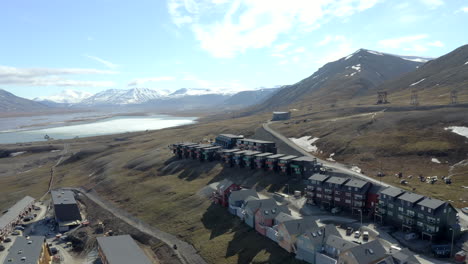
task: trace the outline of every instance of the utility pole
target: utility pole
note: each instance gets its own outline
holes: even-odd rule
[[[451,93],[451,104],[457,104],[458,99],[457,92],[456,90],[452,90]]]
[[[416,106],[420,105],[419,104],[419,102],[417,92],[416,90],[412,90],[411,99],[410,104]]]

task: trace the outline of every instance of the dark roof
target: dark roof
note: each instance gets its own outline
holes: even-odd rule
[[[331,224],[329,224],[321,227],[317,227],[307,231],[302,236],[307,238],[311,243],[312,244],[316,245],[321,244],[326,242],[328,238],[329,237],[333,235],[339,238],[341,237],[340,234],[335,225]]]
[[[350,249],[357,246],[356,245],[356,244],[352,242],[346,240],[342,238],[335,235],[331,235],[327,238],[326,242],[326,246],[327,245],[338,250],[342,251]]]
[[[384,188],[385,187],[376,184],[372,184],[370,190],[369,188],[369,193],[374,194],[379,194]]]
[[[294,235],[292,234],[299,235],[304,233],[307,231],[318,227],[317,223],[311,218],[309,217],[304,217],[306,218],[295,219],[287,221],[286,221],[282,223],[290,235]]]
[[[18,218],[19,215],[30,205],[34,202],[34,198],[33,198],[29,196],[26,196],[20,200],[10,208],[9,208],[7,212],[0,217],[0,229],[2,229],[11,223]]]
[[[404,193],[405,191],[399,188],[392,187],[388,187],[380,192],[380,194],[384,194],[386,195],[394,198]]]
[[[221,149],[221,146],[211,146],[213,147],[209,147],[202,149],[206,151],[211,150]]]
[[[294,217],[289,214],[283,213],[285,212],[281,212],[275,217],[275,221],[278,223],[280,223],[286,221],[295,219]]]
[[[345,186],[351,187],[355,187],[360,188],[364,187],[368,182],[360,180],[354,179],[352,179],[346,183]]]
[[[321,181],[322,182],[329,178],[331,176],[315,173],[317,174],[313,174],[310,178],[309,176],[309,180]]]
[[[297,156],[291,155],[287,155],[289,156],[280,157],[279,160],[289,160],[297,158]]]
[[[197,149],[201,149],[206,148],[213,147],[213,145],[209,144],[201,144],[195,147]]]
[[[280,205],[275,202],[275,204],[269,203],[262,203],[259,209],[260,214],[262,215],[264,219],[275,219],[278,214],[282,212],[285,213],[290,213],[290,212],[289,208],[285,205]]]
[[[334,177],[330,177],[326,182],[327,183],[337,184],[340,185],[348,181],[349,180],[348,178],[344,178],[338,177],[332,176]]]
[[[272,198],[260,199],[251,199],[254,197],[247,197],[250,199],[246,199],[245,209],[248,209],[254,212],[259,208],[262,207],[268,208],[272,207],[277,206],[277,205],[276,201]]]
[[[445,204],[446,202],[436,199],[430,198],[426,198],[418,203],[418,205],[430,208],[434,210]]]
[[[235,152],[232,154],[237,155],[244,154],[249,151],[247,150],[242,150]]]
[[[395,259],[399,261],[399,263],[412,264],[420,264],[420,262],[414,257],[414,253],[409,250],[410,249],[405,248],[404,249],[397,251],[391,254],[390,255]]]
[[[137,245],[130,235],[123,235],[119,236],[99,237],[97,239],[99,246],[103,252],[107,259],[109,264],[126,264],[130,263],[135,264],[150,264],[152,263],[144,253],[141,248]]]
[[[187,147],[185,146],[199,145],[196,143],[187,142],[185,143],[181,143],[180,146]]]
[[[264,153],[256,154],[255,157],[266,157],[274,154],[272,153],[266,152]]]
[[[52,198],[54,205],[63,204],[77,204],[76,200],[75,199],[74,194],[72,191],[68,190],[62,190],[58,189],[60,190],[52,190],[51,193]]]
[[[294,161],[307,161],[312,162],[316,161],[316,159],[312,157],[306,156],[300,156],[302,157],[295,158]]]
[[[273,114],[290,114],[290,112],[273,112]]]
[[[253,189],[243,189],[241,190],[231,192],[230,196],[229,197],[229,203],[233,203],[237,201],[241,201],[241,200],[245,201],[246,198],[250,196],[259,198],[257,192]]]
[[[10,247],[9,252],[5,259],[4,263],[13,264],[38,263],[41,255],[43,245],[45,240],[45,236],[32,236],[28,237],[18,236],[15,241],[13,245]],[[25,257],[25,261],[20,260]],[[7,261],[11,259],[13,261]]]
[[[244,137],[242,135],[226,134],[221,134],[218,136],[222,136],[235,139],[240,139]]]
[[[424,198],[424,196],[418,194],[407,192],[397,198],[404,201],[409,201],[407,202],[413,203],[417,202]]]
[[[379,240],[373,240],[373,241],[360,245],[351,248],[347,250],[347,251],[351,253],[357,261],[359,263],[374,263],[374,262],[383,258],[386,257],[386,251],[382,245]]]
[[[269,159],[275,159],[285,156],[285,154],[275,154],[270,156],[266,157]]]

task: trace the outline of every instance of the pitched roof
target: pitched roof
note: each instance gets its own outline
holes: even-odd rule
[[[331,176],[315,173],[317,174],[313,174],[310,178],[309,176],[309,180],[313,180],[322,182],[328,179]]]
[[[289,156],[284,156],[279,158],[279,160],[289,160],[297,158],[297,156],[291,155],[287,155]]]
[[[16,219],[19,215],[21,213],[32,203],[34,202],[34,198],[33,198],[29,196],[26,196],[20,200],[10,208],[9,208],[7,212],[0,217],[0,229],[4,228]]]
[[[245,152],[244,155],[255,155],[260,153],[262,152],[249,150]]]
[[[267,141],[254,139],[242,139],[243,141],[248,142],[252,142],[264,144],[275,144],[275,143],[271,141]]]
[[[285,154],[275,154],[270,156],[266,157],[269,159],[277,159],[281,157],[286,156]]]
[[[223,149],[222,152],[225,153],[229,153],[236,152],[240,151],[240,149]]]
[[[368,182],[360,180],[354,179],[352,179],[346,183],[345,186],[351,187],[355,187],[360,188],[364,187]]]
[[[275,203],[270,202],[262,203],[261,204],[258,209],[260,210],[258,212],[262,215],[264,219],[273,219],[281,212],[285,213],[289,213],[290,212],[289,208],[285,205],[280,205],[276,203],[276,201],[273,202]]]
[[[260,153],[255,155],[255,157],[265,157],[273,155],[273,153],[265,152],[264,153]]]
[[[275,217],[275,221],[278,223],[282,223],[282,222],[295,219],[294,217],[289,214],[283,213],[285,212],[281,212]]]
[[[340,234],[335,225],[331,224],[330,224],[320,227],[316,227],[309,230],[302,234],[302,237],[305,238],[311,242],[309,243],[316,245],[321,244],[326,242],[328,238],[329,237],[333,235],[339,238],[341,237]]]
[[[384,194],[386,195],[394,198],[404,193],[405,191],[399,188],[391,187],[389,187],[385,189],[381,191],[380,190],[380,194]]]
[[[407,192],[405,193],[399,197],[398,198],[398,199],[412,203],[414,203],[424,198],[424,196],[418,194]]]
[[[51,192],[52,200],[54,204],[54,205],[65,204],[75,204],[77,203],[75,199],[74,194],[72,191],[68,190],[62,190],[58,189],[60,190],[52,190]]]
[[[299,157],[294,159],[294,161],[304,161],[313,162],[317,161],[316,158],[311,157],[307,156],[301,156]]]
[[[373,240],[373,241],[353,247],[347,250],[347,252],[350,252],[354,257],[357,261],[359,263],[374,263],[374,262],[383,258],[386,257],[386,251],[379,240]]]
[[[144,253],[142,250],[129,235],[122,235],[120,236],[98,237],[97,239],[99,246],[102,250],[107,259],[109,264],[126,264],[130,263],[137,264],[150,264],[152,263]]]
[[[423,206],[430,208],[434,210],[445,204],[447,202],[442,201],[437,199],[431,198],[426,197],[426,198],[419,202],[418,205]]]
[[[326,242],[326,246],[327,245],[341,251],[347,250],[357,246],[355,243],[348,241],[342,238],[335,235],[331,235],[327,238]]]
[[[312,218],[308,217],[304,217],[306,218],[295,219],[283,222],[282,224],[291,236],[292,235],[298,235],[302,234],[311,229],[316,228],[319,226],[317,224]]]
[[[244,137],[242,135],[226,134],[221,134],[218,136],[222,136],[234,139],[240,139]]]
[[[253,197],[248,197],[245,204],[244,209],[250,210],[253,212],[254,212],[259,208],[263,206],[276,205],[276,201],[275,200],[271,198],[261,199],[256,199]]]
[[[420,262],[414,257],[414,253],[409,250],[410,249],[405,248],[404,249],[397,251],[392,254],[389,255],[393,256],[391,257],[399,261],[399,263],[412,264],[420,264]]]
[[[225,179],[221,181],[217,186],[218,191],[224,192],[225,190],[233,184],[235,183],[227,179]]]
[[[240,190],[231,192],[230,196],[229,197],[229,204],[234,203],[241,200],[245,201],[249,196],[258,198],[258,196],[257,192],[253,189],[244,189]]]
[[[325,182],[328,183],[336,184],[340,185],[348,181],[349,180],[348,178],[336,177],[334,176],[330,178]]]

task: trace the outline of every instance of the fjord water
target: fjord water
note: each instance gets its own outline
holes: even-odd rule
[[[51,138],[56,139],[71,139],[77,137],[87,137],[105,135],[160,129],[195,123],[196,117],[178,117],[162,115],[155,115],[153,116],[117,116],[87,123],[44,128],[27,130],[11,130],[7,132],[0,133],[0,144],[18,143],[40,141],[45,141],[45,134]]]

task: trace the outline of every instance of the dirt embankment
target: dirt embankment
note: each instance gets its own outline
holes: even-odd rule
[[[171,247],[157,239],[154,238],[149,235],[142,232],[132,226],[117,218],[107,211],[103,209],[95,203],[83,195],[77,195],[77,200],[82,204],[86,211],[87,218],[90,222],[90,226],[78,229],[69,236],[74,244],[74,248],[84,252],[88,252],[95,248],[97,244],[96,238],[111,230],[114,235],[119,235],[128,234],[139,243],[147,247],[151,248],[151,250],[157,258],[157,263],[170,264],[179,264],[181,263]]]

